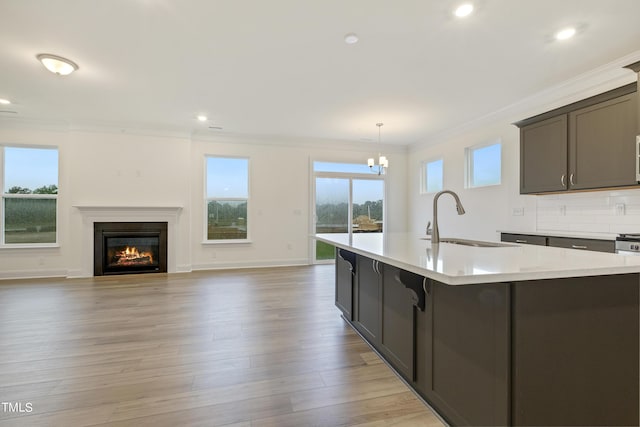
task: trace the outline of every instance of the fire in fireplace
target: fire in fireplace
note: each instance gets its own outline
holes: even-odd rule
[[[113,223],[94,223],[94,275],[163,272],[167,272],[167,223],[111,222]]]

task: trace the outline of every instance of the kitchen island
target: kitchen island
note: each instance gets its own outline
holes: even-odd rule
[[[345,318],[411,386],[452,425],[639,425],[639,314],[640,258],[559,248],[509,244],[493,247],[478,247],[446,243],[435,244],[411,234],[316,234],[316,239],[336,246],[336,304]]]

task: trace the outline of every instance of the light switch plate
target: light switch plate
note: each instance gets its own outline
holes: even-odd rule
[[[625,215],[625,204],[621,203],[617,203],[616,205],[615,203],[615,214],[619,216],[621,215]]]
[[[513,208],[512,211],[512,215],[515,216],[524,216],[524,209],[523,207],[519,207],[517,208]]]

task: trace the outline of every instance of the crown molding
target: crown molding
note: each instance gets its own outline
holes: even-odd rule
[[[450,128],[431,136],[424,140],[409,145],[408,149],[411,151],[442,143],[449,139],[456,137],[484,126],[494,124],[499,121],[511,123],[549,111],[563,106],[607,91],[637,81],[637,75],[624,67],[640,60],[640,51],[636,51],[630,54],[553,86],[500,109],[455,127]]]

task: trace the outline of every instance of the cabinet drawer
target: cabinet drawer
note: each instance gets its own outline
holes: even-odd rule
[[[593,239],[565,238],[561,237],[548,237],[548,246],[586,250],[615,253],[615,242],[612,241]]]
[[[545,236],[531,235],[521,234],[501,233],[501,241],[506,242],[511,242],[516,243],[537,245],[546,246],[547,244],[547,237]]]

